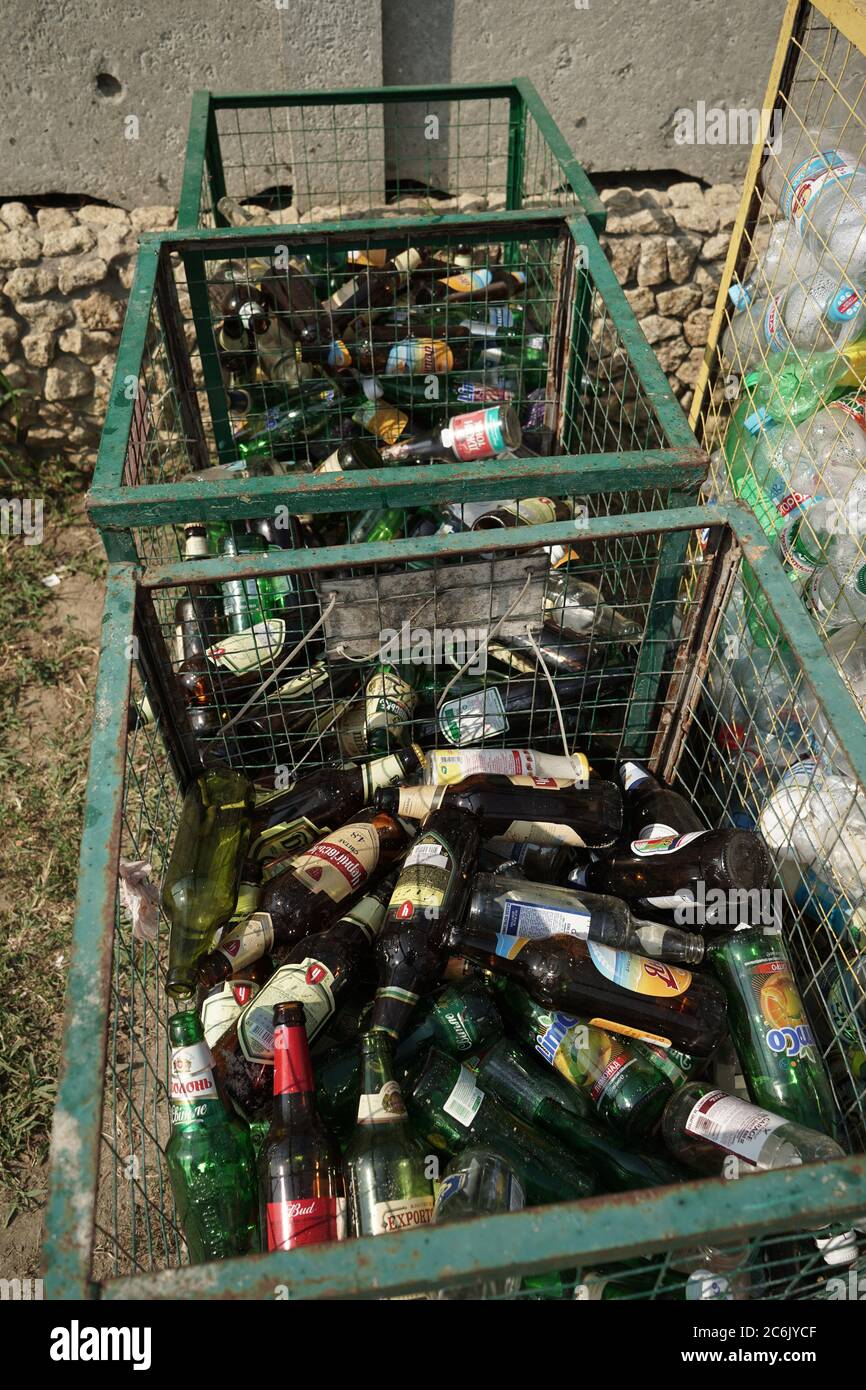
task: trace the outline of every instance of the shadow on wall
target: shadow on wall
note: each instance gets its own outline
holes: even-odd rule
[[[459,190],[461,178],[458,124],[473,120],[472,106],[479,108],[474,119],[482,119],[488,102],[460,103],[448,102],[398,105],[384,107],[386,175],[391,195],[421,188],[447,196]],[[383,86],[450,84],[452,80],[452,51],[454,24],[454,0],[427,0],[418,12],[400,0],[382,0]]]

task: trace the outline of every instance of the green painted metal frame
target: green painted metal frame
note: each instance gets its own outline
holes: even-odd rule
[[[527,117],[532,116],[577,203],[598,234],[605,229],[606,209],[533,84],[527,78],[519,77],[503,83],[375,87],[269,93],[216,93],[200,89],[193,94],[177,224],[179,229],[198,229],[201,210],[201,189],[207,176],[214,208],[226,189],[215,116],[217,110],[270,107],[275,108],[359,104],[391,105],[417,101],[450,101],[503,98],[509,100],[508,164],[506,202],[509,209],[520,208]]]
[[[52,1145],[52,1172],[45,1252],[46,1287],[51,1298],[273,1297],[276,1285],[287,1285],[293,1297],[364,1297],[428,1283],[455,1283],[503,1268],[550,1269],[584,1261],[621,1260],[668,1244],[723,1243],[725,1238],[815,1226],[866,1210],[866,1161],[862,1156],[824,1165],[760,1174],[735,1185],[716,1179],[474,1221],[470,1228],[452,1227],[308,1251],[300,1251],[93,1284],[90,1273],[105,1065],[105,1043],[113,943],[116,867],[120,844],[130,673],[128,638],[132,635],[137,593],[219,577],[226,563],[211,559],[155,568],[144,574],[129,565],[112,565],[109,574],[65,1024],[65,1040]],[[866,787],[866,732],[859,710],[831,663],[757,522],[744,506],[718,505],[594,518],[584,533],[590,540],[664,533],[685,538],[706,526],[723,528],[750,567],[804,678],[819,694],[826,715],[860,783]],[[511,538],[485,534],[390,541],[358,548],[357,561],[389,561],[507,548]],[[342,547],[291,553],[291,568],[310,571],[339,564],[346,556]],[[528,547],[555,544],[574,536],[568,522],[525,528],[521,538]],[[287,567],[288,554],[245,559],[237,573],[260,577]]]
[[[208,518],[260,516],[294,496],[307,511],[336,511],[380,505],[403,505],[492,498],[507,484],[511,496],[526,497],[549,491],[593,495],[647,487],[670,488],[674,504],[692,497],[706,476],[707,457],[698,449],[683,414],[585,216],[564,216],[561,210],[472,215],[459,219],[467,230],[497,229],[521,235],[564,226],[579,252],[578,308],[594,283],[670,447],[666,449],[485,462],[484,468],[458,463],[357,474],[227,480],[219,486],[186,483],[127,486],[122,481],[137,400],[130,384],[138,382],[153,299],[166,275],[167,258],[176,251],[193,267],[220,253],[222,243],[252,245],[263,255],[280,245],[324,235],[349,244],[360,233],[401,244],[416,227],[429,241],[453,233],[454,217],[433,217],[397,224],[389,220],[321,224],[314,228],[293,225],[247,235],[237,228],[152,234],[141,237],[140,250],[109,396],[109,404],[87,506],[113,562],[136,562],[131,528],[175,524],[200,518],[204,502]],[[207,306],[193,302],[208,395],[213,417],[225,419],[225,392],[216,380],[217,358]],[[585,351],[585,341],[573,330],[578,352]]]

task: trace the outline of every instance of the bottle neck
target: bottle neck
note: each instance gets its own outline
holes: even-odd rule
[[[365,1035],[362,1058],[362,1074],[357,1121],[360,1126],[397,1125],[405,1120],[406,1112],[399,1086],[394,1077],[390,1045],[386,1035],[380,1031]]]
[[[280,1024],[274,1031],[274,1073],[273,1116],[275,1120],[286,1119],[314,1111],[315,1086],[305,1028],[300,1025]]]

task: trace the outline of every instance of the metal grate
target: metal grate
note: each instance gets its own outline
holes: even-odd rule
[[[186,780],[205,748],[256,774],[264,787],[333,755],[332,743],[368,664],[345,644],[383,639],[399,592],[408,615],[422,605],[426,624],[443,620],[464,577],[467,617],[486,627],[486,666],[454,689],[455,665],[444,652],[424,662],[413,723],[398,736],[431,738],[424,725],[444,702],[496,687],[505,705],[518,680],[528,686],[527,721],[491,732],[493,744],[563,748],[551,688],[537,663],[530,674],[502,671],[490,630],[505,612],[505,650],[527,626],[540,642],[563,546],[570,551],[566,585],[593,585],[581,640],[560,630],[548,646],[548,665],[579,657],[583,669],[559,699],[568,748],[584,751],[602,774],[624,747],[641,752],[696,804],[708,825],[767,823],[765,811],[795,769],[804,795],[846,790],[822,836],[768,835],[783,899],[783,929],[851,1151],[864,1151],[866,1023],[861,900],[865,889],[866,741],[860,718],[749,514],[734,507],[590,518],[575,546],[572,522],[524,528],[517,549],[513,530],[357,546],[348,565],[342,548],[250,558],[243,573],[254,604],[281,575],[295,585],[292,613],[328,647],[328,676],[315,690],[273,679],[273,653],[247,628],[247,652],[257,645],[256,683],[235,695],[212,686],[199,709],[217,714],[216,736],[192,734],[176,689],[175,604],[203,583],[225,593],[238,574],[219,559],[190,561],[150,570],[143,581],[126,567],[112,567],[97,708],[65,1064],[55,1133],[48,1255],[57,1290],[69,1293],[91,1278],[106,1296],[191,1296],[200,1291],[267,1298],[282,1283],[297,1297],[310,1293],[355,1297],[436,1285],[446,1264],[451,1280],[484,1266],[490,1279],[521,1269],[525,1281],[512,1297],[582,1297],[599,1277],[612,1280],[607,1296],[649,1298],[712,1296],[690,1277],[707,1270],[728,1282],[717,1297],[846,1298],[850,1271],[831,1269],[817,1257],[812,1233],[829,1222],[845,1230],[866,1202],[862,1162],[764,1174],[736,1183],[712,1180],[535,1211],[531,1217],[496,1217],[466,1227],[376,1239],[361,1260],[355,1244],[177,1272],[182,1256],[160,1151],[166,1135],[165,921],[154,944],[132,941],[129,923],[115,902],[118,858],[147,861],[159,884],[179,807],[175,778]],[[92,1247],[65,1238],[71,1226],[80,1233],[84,1212],[94,1214],[98,1233]],[[339,597],[351,596],[359,618],[354,632],[337,621]],[[109,1042],[101,1126],[99,1121],[103,1018]],[[132,687],[135,728],[126,730],[131,654],[138,659]],[[111,988],[97,964],[114,943]],[[753,698],[741,709],[735,702],[751,679]],[[68,1162],[70,1131],[76,1132],[77,1162]],[[93,990],[93,978],[106,980],[106,997]],[[77,991],[87,991],[86,1020]],[[169,1270],[155,1286],[150,1271]]]
[[[178,226],[187,228],[225,226],[244,219],[250,223],[309,221],[431,213],[462,213],[543,206],[583,208],[597,230],[604,226],[604,208],[531,83],[519,78],[513,82],[462,87],[400,87],[314,93],[218,94],[199,92],[194,95]]]
[[[838,4],[789,3],[765,100],[764,129],[754,147],[691,420],[711,456],[711,478],[715,496],[737,495],[752,507],[787,568],[792,584],[819,630],[827,639],[846,622],[866,630],[866,600],[859,581],[866,578],[866,426],[864,386],[866,379],[866,232],[863,189],[866,184],[866,29],[861,10],[844,0]]]

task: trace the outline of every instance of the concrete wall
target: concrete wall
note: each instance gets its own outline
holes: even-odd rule
[[[533,79],[579,158],[592,173],[674,171],[711,182],[741,178],[748,152],[746,145],[681,145],[674,140],[674,113],[681,108],[758,106],[763,94],[785,0],[731,0],[724,6],[701,0],[328,0],[124,0],[5,0],[0,10],[0,102],[4,117],[0,134],[0,198],[62,193],[104,199],[126,208],[177,202],[191,91],[199,86],[232,91],[376,84],[495,80],[523,74]]]

